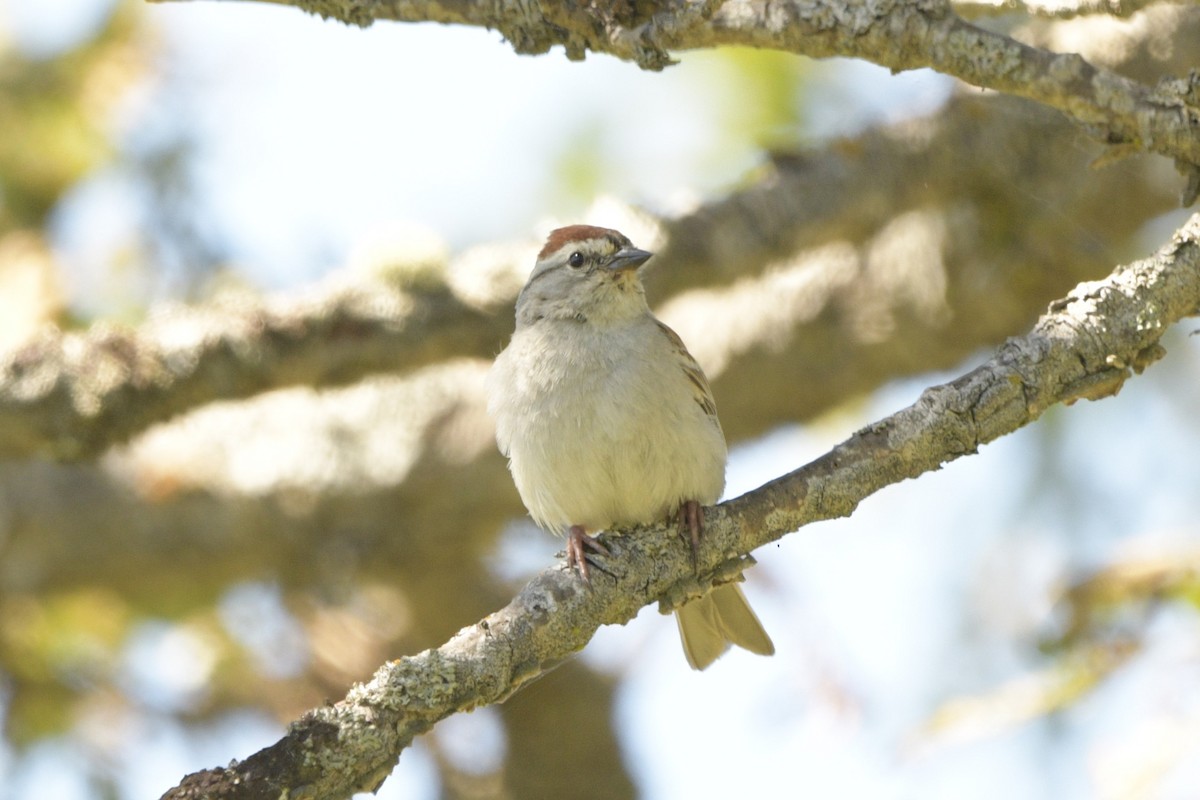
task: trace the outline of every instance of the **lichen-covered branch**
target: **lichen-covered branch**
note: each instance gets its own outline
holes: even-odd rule
[[[268,389],[297,385],[334,385],[352,382],[374,372],[411,370],[465,351],[485,352],[507,332],[507,319],[482,312],[459,299],[442,284],[403,288],[380,281],[370,281],[317,297],[284,302],[249,299],[204,307],[164,311],[138,329],[99,325],[83,333],[48,331],[0,358],[0,456],[8,458],[44,456],[70,461],[89,458],[158,422],[213,400],[246,397]]]
[[[946,0],[870,0],[850,4],[840,0],[792,0],[785,2],[663,0],[657,3],[521,3],[502,0],[466,4],[452,0],[291,0],[290,4],[321,15],[364,26],[378,20],[423,21],[480,26],[499,30],[519,53],[541,53],[561,44],[570,58],[583,58],[587,51],[607,53],[656,71],[672,63],[669,52],[737,45],[791,52],[814,57],[842,56],[864,59],[896,71],[929,67],[974,85],[1036,100],[1062,112],[1103,143],[1161,154],[1175,159],[1189,181],[1184,200],[1189,205],[1200,188],[1192,185],[1200,168],[1200,93],[1196,78],[1150,87],[1089,63],[1076,54],[1057,53],[1025,45],[1005,35],[974,26],[954,13]]]
[[[931,471],[1037,419],[1050,405],[1113,396],[1133,372],[1138,372],[1164,354],[1159,340],[1170,325],[1200,310],[1200,215],[1194,215],[1154,257],[1119,268],[1105,280],[1082,284],[1052,306],[1028,335],[1008,341],[987,363],[950,383],[929,389],[911,406],[864,429],[817,460],[709,512],[707,533],[698,557],[699,575],[707,581],[736,578],[742,556],[811,522],[848,516],[864,498],[884,487]],[[659,524],[609,537],[611,577],[597,577],[590,592],[568,571],[550,568],[529,583],[508,606],[463,630],[440,647],[383,665],[369,683],[355,687],[341,702],[306,713],[281,741],[238,764],[192,774],[164,798],[261,798],[272,797],[341,798],[380,786],[412,739],[451,714],[503,700],[586,645],[600,624],[624,624],[644,605],[659,600],[666,608],[698,589],[685,546],[668,527]]]
[[[971,19],[1017,13],[1054,19],[1068,19],[1082,16],[1101,15],[1126,19],[1153,4],[1159,0],[951,0],[954,10],[966,19]]]

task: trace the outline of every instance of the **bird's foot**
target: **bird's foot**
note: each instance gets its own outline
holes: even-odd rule
[[[698,552],[700,537],[704,527],[704,517],[703,508],[697,500],[686,500],[679,509],[679,521],[681,529],[681,534],[690,545],[693,570],[698,572]]]
[[[594,566],[601,571],[608,572],[600,566],[589,560],[588,551],[605,556],[611,555],[610,551],[594,537],[588,535],[582,526],[571,525],[567,534],[566,554],[568,567],[577,569],[585,584],[591,586],[590,566]]]

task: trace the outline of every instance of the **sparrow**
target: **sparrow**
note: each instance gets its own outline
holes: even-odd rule
[[[704,524],[702,506],[716,503],[724,489],[727,448],[707,379],[677,334],[650,313],[638,271],[653,254],[635,247],[618,230],[575,224],[551,232],[517,300],[515,331],[508,346],[497,357],[488,377],[488,410],[496,424],[496,438],[526,508],[539,527],[566,534],[568,566],[590,583],[589,554],[610,555],[592,533],[678,517],[695,553]],[[675,611],[686,659],[694,669],[704,669],[735,644],[755,654],[773,655],[774,645],[736,583],[723,584]]]

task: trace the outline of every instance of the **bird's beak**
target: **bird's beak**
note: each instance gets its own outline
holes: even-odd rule
[[[653,253],[632,247],[627,247],[618,251],[608,263],[607,268],[612,271],[619,272],[636,269],[652,257]]]

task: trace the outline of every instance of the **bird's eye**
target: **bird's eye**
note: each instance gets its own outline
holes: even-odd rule
[[[578,268],[584,265],[584,257],[582,253],[578,251],[574,251],[568,258],[568,264],[573,268]]]

